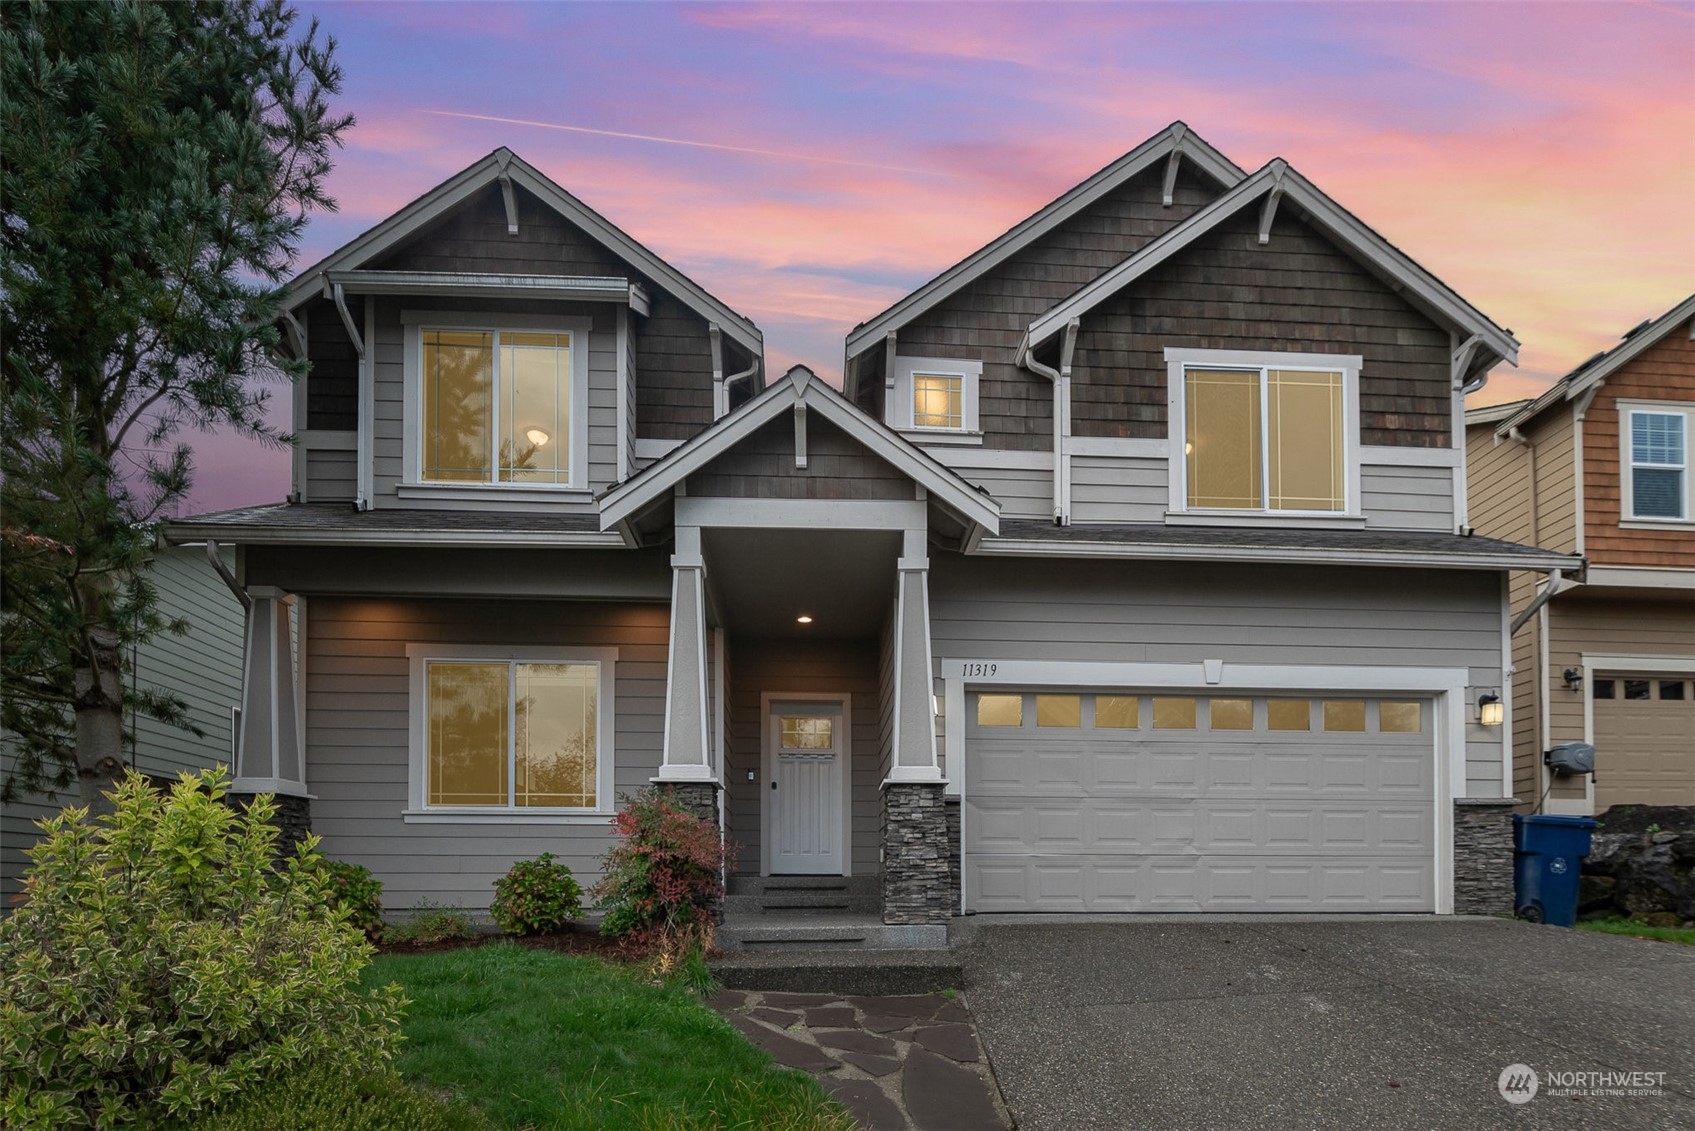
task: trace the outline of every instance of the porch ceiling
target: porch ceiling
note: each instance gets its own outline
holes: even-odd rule
[[[730,632],[745,636],[803,639],[877,638],[893,598],[895,573],[902,537],[899,531],[773,530],[707,529],[702,534],[708,581],[715,608]],[[796,617],[810,615],[812,624],[798,624]]]

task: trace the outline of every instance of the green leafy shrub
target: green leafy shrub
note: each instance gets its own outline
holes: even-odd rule
[[[602,934],[630,939],[635,945],[656,948],[667,966],[683,954],[710,946],[718,905],[724,893],[722,877],[731,853],[714,825],[692,815],[655,788],[624,799],[625,807],[612,821],[621,838],[603,857],[604,876],[593,892],[605,909]]]
[[[504,932],[521,935],[551,933],[564,929],[581,914],[581,889],[568,866],[556,862],[553,853],[544,852],[536,860],[515,862],[505,876],[495,882],[495,896],[490,909],[493,918]]]
[[[426,899],[419,901],[405,922],[386,924],[382,933],[386,944],[419,946],[436,944],[441,942],[476,938],[478,933],[469,914],[459,908],[440,905]]]
[[[275,1082],[249,1092],[216,1109],[210,1116],[178,1125],[170,1131],[288,1131],[320,1129],[339,1131],[490,1131],[492,1124],[481,1112],[467,1104],[438,1098],[409,1085],[390,1069],[350,1072],[336,1065],[321,1065],[293,1072]]]
[[[307,838],[296,855],[277,860],[273,799],[263,794],[243,813],[224,804],[226,777],[222,767],[182,778],[166,795],[133,771],[117,786],[112,814],[90,820],[85,809],[71,809],[40,823],[44,836],[29,853],[25,901],[0,927],[0,1127],[11,1128],[110,1128],[167,1117],[184,1118],[308,1060],[323,1058],[373,1065],[393,1055],[403,1000],[396,985],[363,996],[357,983],[374,950],[331,898],[315,836]]]
[[[337,904],[347,910],[349,922],[363,930],[369,941],[376,942],[381,939],[384,925],[381,901],[382,883],[374,878],[369,870],[362,866],[340,861],[325,861],[331,895]]]

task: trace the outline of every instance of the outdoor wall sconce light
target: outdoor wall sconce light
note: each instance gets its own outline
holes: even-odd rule
[[[1478,699],[1478,720],[1481,725],[1491,727],[1503,726],[1504,718],[1504,705],[1499,694],[1492,691],[1483,693]]]
[[[1572,667],[1563,670],[1562,677],[1568,689],[1575,692],[1582,689],[1583,681],[1583,674],[1580,669]]]

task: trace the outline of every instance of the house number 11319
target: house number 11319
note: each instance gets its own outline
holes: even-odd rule
[[[998,670],[998,665],[994,663],[974,662],[963,662],[962,667],[962,674],[964,678],[981,677],[994,677]]]

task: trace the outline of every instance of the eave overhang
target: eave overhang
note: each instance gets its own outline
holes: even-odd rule
[[[1317,549],[1302,547],[1154,545],[1080,539],[1055,540],[984,537],[970,552],[981,556],[1089,558],[1152,561],[1194,561],[1378,567],[1383,568],[1424,568],[1462,570],[1522,570],[1545,573],[1558,570],[1576,581],[1583,578],[1584,558],[1550,552],[1533,554],[1448,554],[1410,551]]]
[[[323,271],[323,298],[333,298],[333,289],[339,285],[345,294],[481,298],[534,298],[624,303],[640,314],[648,314],[649,298],[641,284],[622,277],[362,270]]]
[[[676,486],[760,429],[802,404],[838,428],[928,492],[929,498],[990,533],[999,529],[999,504],[928,454],[858,409],[803,366],[796,366],[758,396],[627,481],[609,488],[599,496],[601,529],[614,530],[670,497]]]
[[[850,359],[883,342],[889,332],[897,330],[1137,176],[1176,155],[1191,162],[1225,189],[1238,184],[1247,174],[1181,122],[1175,122],[1020,223],[850,332],[846,345],[846,356]]]
[[[1519,342],[1393,245],[1340,206],[1281,159],[1275,159],[1156,240],[1035,318],[1027,328],[1026,347],[1033,350],[1061,332],[1072,319],[1081,317],[1125,287],[1167,261],[1253,203],[1271,194],[1302,209],[1306,219],[1353,253],[1368,268],[1402,293],[1403,297],[1462,338],[1476,337],[1479,348],[1464,377],[1487,371],[1498,359],[1516,363]]]

